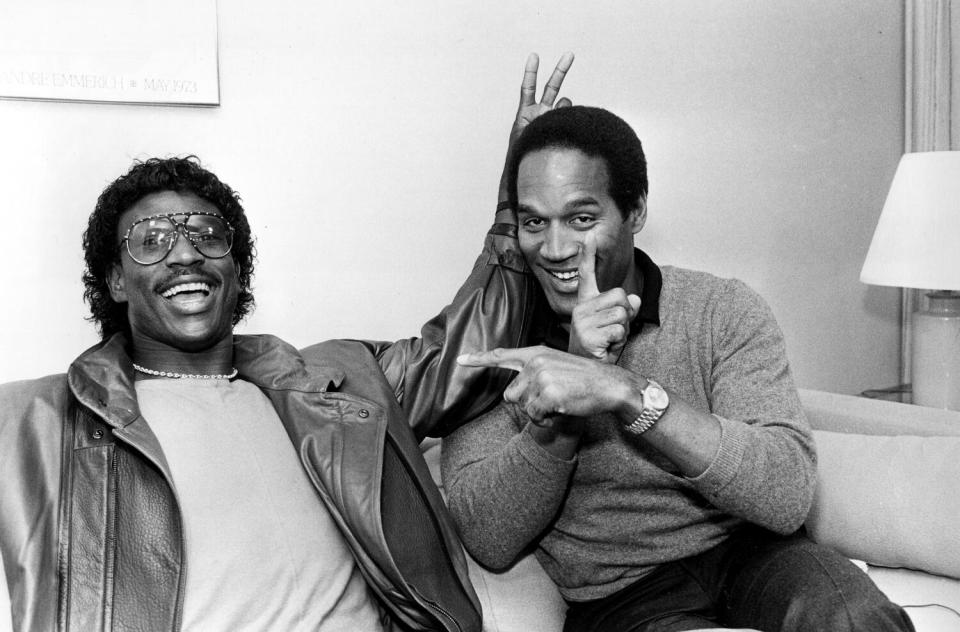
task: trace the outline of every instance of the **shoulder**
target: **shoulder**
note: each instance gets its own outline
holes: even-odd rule
[[[0,407],[2,407],[4,417],[21,410],[35,406],[39,403],[55,403],[59,401],[65,401],[69,392],[66,374],[56,374],[38,378],[11,382],[0,385]]]
[[[661,270],[663,275],[663,284],[661,294],[661,305],[678,307],[717,309],[739,311],[745,309],[768,309],[766,302],[758,293],[741,280],[734,278],[724,278],[707,272],[671,266],[663,266]]]
[[[310,373],[316,375],[338,375],[337,386],[340,391],[353,394],[374,401],[396,405],[397,395],[377,357],[376,343],[366,341],[346,339],[324,341],[304,348],[301,352],[305,365]]]
[[[61,431],[69,408],[70,394],[65,373],[37,379],[13,382],[0,385],[0,465],[29,464],[34,461],[22,458],[25,454],[44,454],[43,458],[57,460],[53,452],[59,449]],[[22,456],[11,459],[16,453]],[[38,469],[34,474],[39,475]]]
[[[782,333],[771,308],[758,292],[739,279],[721,277],[705,272],[667,266],[663,270],[664,281],[661,296],[662,314],[690,334],[704,337],[714,345],[726,343],[737,345],[746,340],[767,341],[778,344],[782,337]]]
[[[343,339],[328,340],[299,349],[276,336],[261,334],[255,335],[238,335],[234,337],[234,348],[235,360],[241,364],[255,365],[258,373],[288,373],[290,368],[302,363],[309,369],[325,368],[342,369],[367,365],[377,362],[375,356],[376,344],[363,341]]]
[[[711,295],[730,292],[736,293],[757,294],[748,285],[739,279],[722,277],[708,272],[667,265],[661,267],[663,279],[663,288],[672,292],[681,292],[685,294],[702,294]]]
[[[344,368],[357,368],[376,364],[377,343],[367,341],[348,339],[333,339],[311,345],[300,350],[300,353],[308,365],[319,365],[334,366]]]

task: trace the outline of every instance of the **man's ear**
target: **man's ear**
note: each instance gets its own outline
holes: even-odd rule
[[[119,263],[112,265],[107,275],[108,288],[112,299],[117,303],[127,302],[127,298],[121,265]]]
[[[641,196],[638,201],[637,208],[632,210],[627,221],[631,223],[631,230],[633,234],[638,233],[644,227],[647,215],[647,208],[645,198]]]

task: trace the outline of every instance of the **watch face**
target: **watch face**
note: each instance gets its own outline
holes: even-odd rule
[[[666,392],[658,385],[652,382],[644,392],[644,405],[657,409],[662,410],[668,407],[669,403],[669,398]]]

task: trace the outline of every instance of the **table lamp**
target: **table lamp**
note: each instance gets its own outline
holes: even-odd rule
[[[960,151],[904,153],[896,171],[860,275],[860,281],[870,284],[932,290],[927,293],[928,305],[914,314],[911,359],[913,404],[960,411],[960,273]]]

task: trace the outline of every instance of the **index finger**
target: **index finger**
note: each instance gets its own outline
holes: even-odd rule
[[[541,104],[552,106],[562,85],[564,79],[574,60],[574,54],[571,52],[566,52],[562,56],[546,84],[544,90],[541,100]]]
[[[543,351],[543,347],[528,347],[512,349],[499,348],[489,351],[483,351],[460,355],[457,359],[458,364],[462,366],[487,367],[503,368],[519,372],[534,356]]]
[[[596,238],[594,232],[588,232],[581,247],[581,255],[578,270],[578,285],[577,289],[578,297],[578,303],[595,297],[599,295],[600,293],[596,279],[595,269],[596,261]]]
[[[526,61],[521,88],[520,103],[521,107],[535,104],[539,58],[536,53],[530,53]]]

